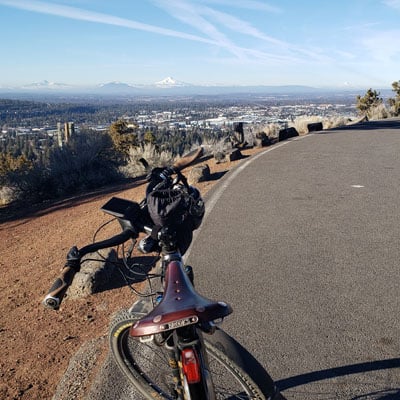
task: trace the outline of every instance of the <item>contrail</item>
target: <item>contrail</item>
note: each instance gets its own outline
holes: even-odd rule
[[[53,15],[66,18],[110,25],[123,27],[131,29],[145,31],[162,35],[176,37],[188,40],[206,43],[214,45],[218,45],[218,43],[212,40],[198,36],[189,34],[182,32],[143,23],[106,14],[89,11],[79,8],[32,0],[0,0],[0,4],[10,7],[45,14]]]

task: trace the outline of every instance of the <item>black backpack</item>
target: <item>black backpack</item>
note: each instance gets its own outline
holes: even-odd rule
[[[176,226],[181,224],[184,220],[187,209],[187,202],[185,194],[183,190],[171,188],[161,189],[151,191],[147,196],[147,205],[149,214],[154,224],[160,227],[169,226]]]

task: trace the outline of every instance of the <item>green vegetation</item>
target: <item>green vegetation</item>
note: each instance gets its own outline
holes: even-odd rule
[[[10,154],[2,154],[1,160],[0,179],[1,186],[11,188],[13,200],[28,204],[65,196],[84,190],[95,188],[122,179],[118,169],[119,165],[116,159],[112,141],[108,134],[86,131],[71,138],[71,140],[61,148],[56,147],[51,149],[47,158],[38,160],[34,162],[28,161],[24,155],[14,157]]]
[[[359,94],[357,97],[357,104],[356,106],[362,115],[366,115],[371,114],[372,110],[377,107],[383,103],[383,99],[379,97],[381,95],[377,91],[370,88],[362,98]]]
[[[119,153],[125,158],[128,157],[130,148],[138,145],[137,134],[136,132],[138,127],[137,125],[129,125],[125,120],[119,120],[113,123],[112,123],[109,129],[109,133],[113,142],[115,150]]]
[[[395,116],[399,116],[400,114],[400,79],[399,81],[393,82],[392,85],[392,89],[395,93],[395,98],[390,98],[388,102],[389,102],[389,106],[391,107],[391,111]]]
[[[380,93],[375,90],[368,89],[365,95],[363,96],[358,95],[356,99],[357,101],[356,107],[359,111],[360,115],[368,117],[370,119],[382,119],[387,118],[391,116],[400,116],[400,81],[392,82],[392,89],[395,94],[395,98],[389,98],[388,103],[389,109],[387,109],[384,103],[384,100],[380,97]]]
[[[122,119],[111,124],[109,130],[102,133],[94,130],[82,129],[59,147],[57,139],[41,139],[32,135],[18,136],[4,138],[0,143],[0,203],[4,204],[14,200],[18,204],[24,205],[67,196],[140,175],[146,173],[138,160],[143,157],[148,161],[150,166],[166,165],[177,156],[202,143],[207,138],[218,140],[225,135],[221,132],[210,132],[203,135],[196,131],[189,133],[177,129],[167,130],[152,129],[141,132],[136,124],[129,124]]]

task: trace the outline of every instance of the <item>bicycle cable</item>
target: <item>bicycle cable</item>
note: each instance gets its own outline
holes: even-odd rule
[[[116,254],[117,260],[111,260],[102,255],[100,251],[96,251],[97,255],[102,259],[85,258],[82,262],[93,261],[106,263],[108,262],[116,267],[121,275],[125,283],[134,294],[140,297],[150,297],[154,296],[158,293],[152,289],[151,279],[162,277],[160,274],[153,274],[146,272],[151,270],[160,258],[160,252],[155,258],[155,260],[147,264],[135,263],[129,264],[128,259],[133,250],[137,240],[134,240],[130,247],[129,251],[125,252],[124,244],[116,247]],[[149,289],[149,293],[144,293],[139,291],[132,286],[133,283],[137,282],[138,277],[146,278]],[[93,235],[92,240],[95,244],[98,233],[112,222],[114,222],[118,218],[113,218],[100,225]],[[121,247],[121,261],[118,261]],[[125,271],[120,267],[125,267],[126,271]],[[125,255],[128,254],[128,257]]]

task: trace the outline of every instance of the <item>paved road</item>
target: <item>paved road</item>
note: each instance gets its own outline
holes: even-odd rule
[[[197,288],[210,297],[226,300],[234,306],[234,314],[224,322],[224,328],[239,340],[263,363],[289,400],[346,399],[400,399],[400,164],[400,121],[388,121],[313,134],[274,146],[227,175],[208,196],[208,214],[190,252],[188,262],[195,267]]]
[[[345,129],[321,132],[275,145],[257,156],[250,158],[224,177],[207,197],[207,216],[189,252],[188,262],[195,267],[196,287],[211,298],[226,300],[234,306],[234,314],[224,321],[223,327],[250,350],[268,370],[289,400],[343,400],[400,400],[400,282],[400,121],[386,121]],[[132,389],[108,359],[94,385],[88,399],[136,399]]]

